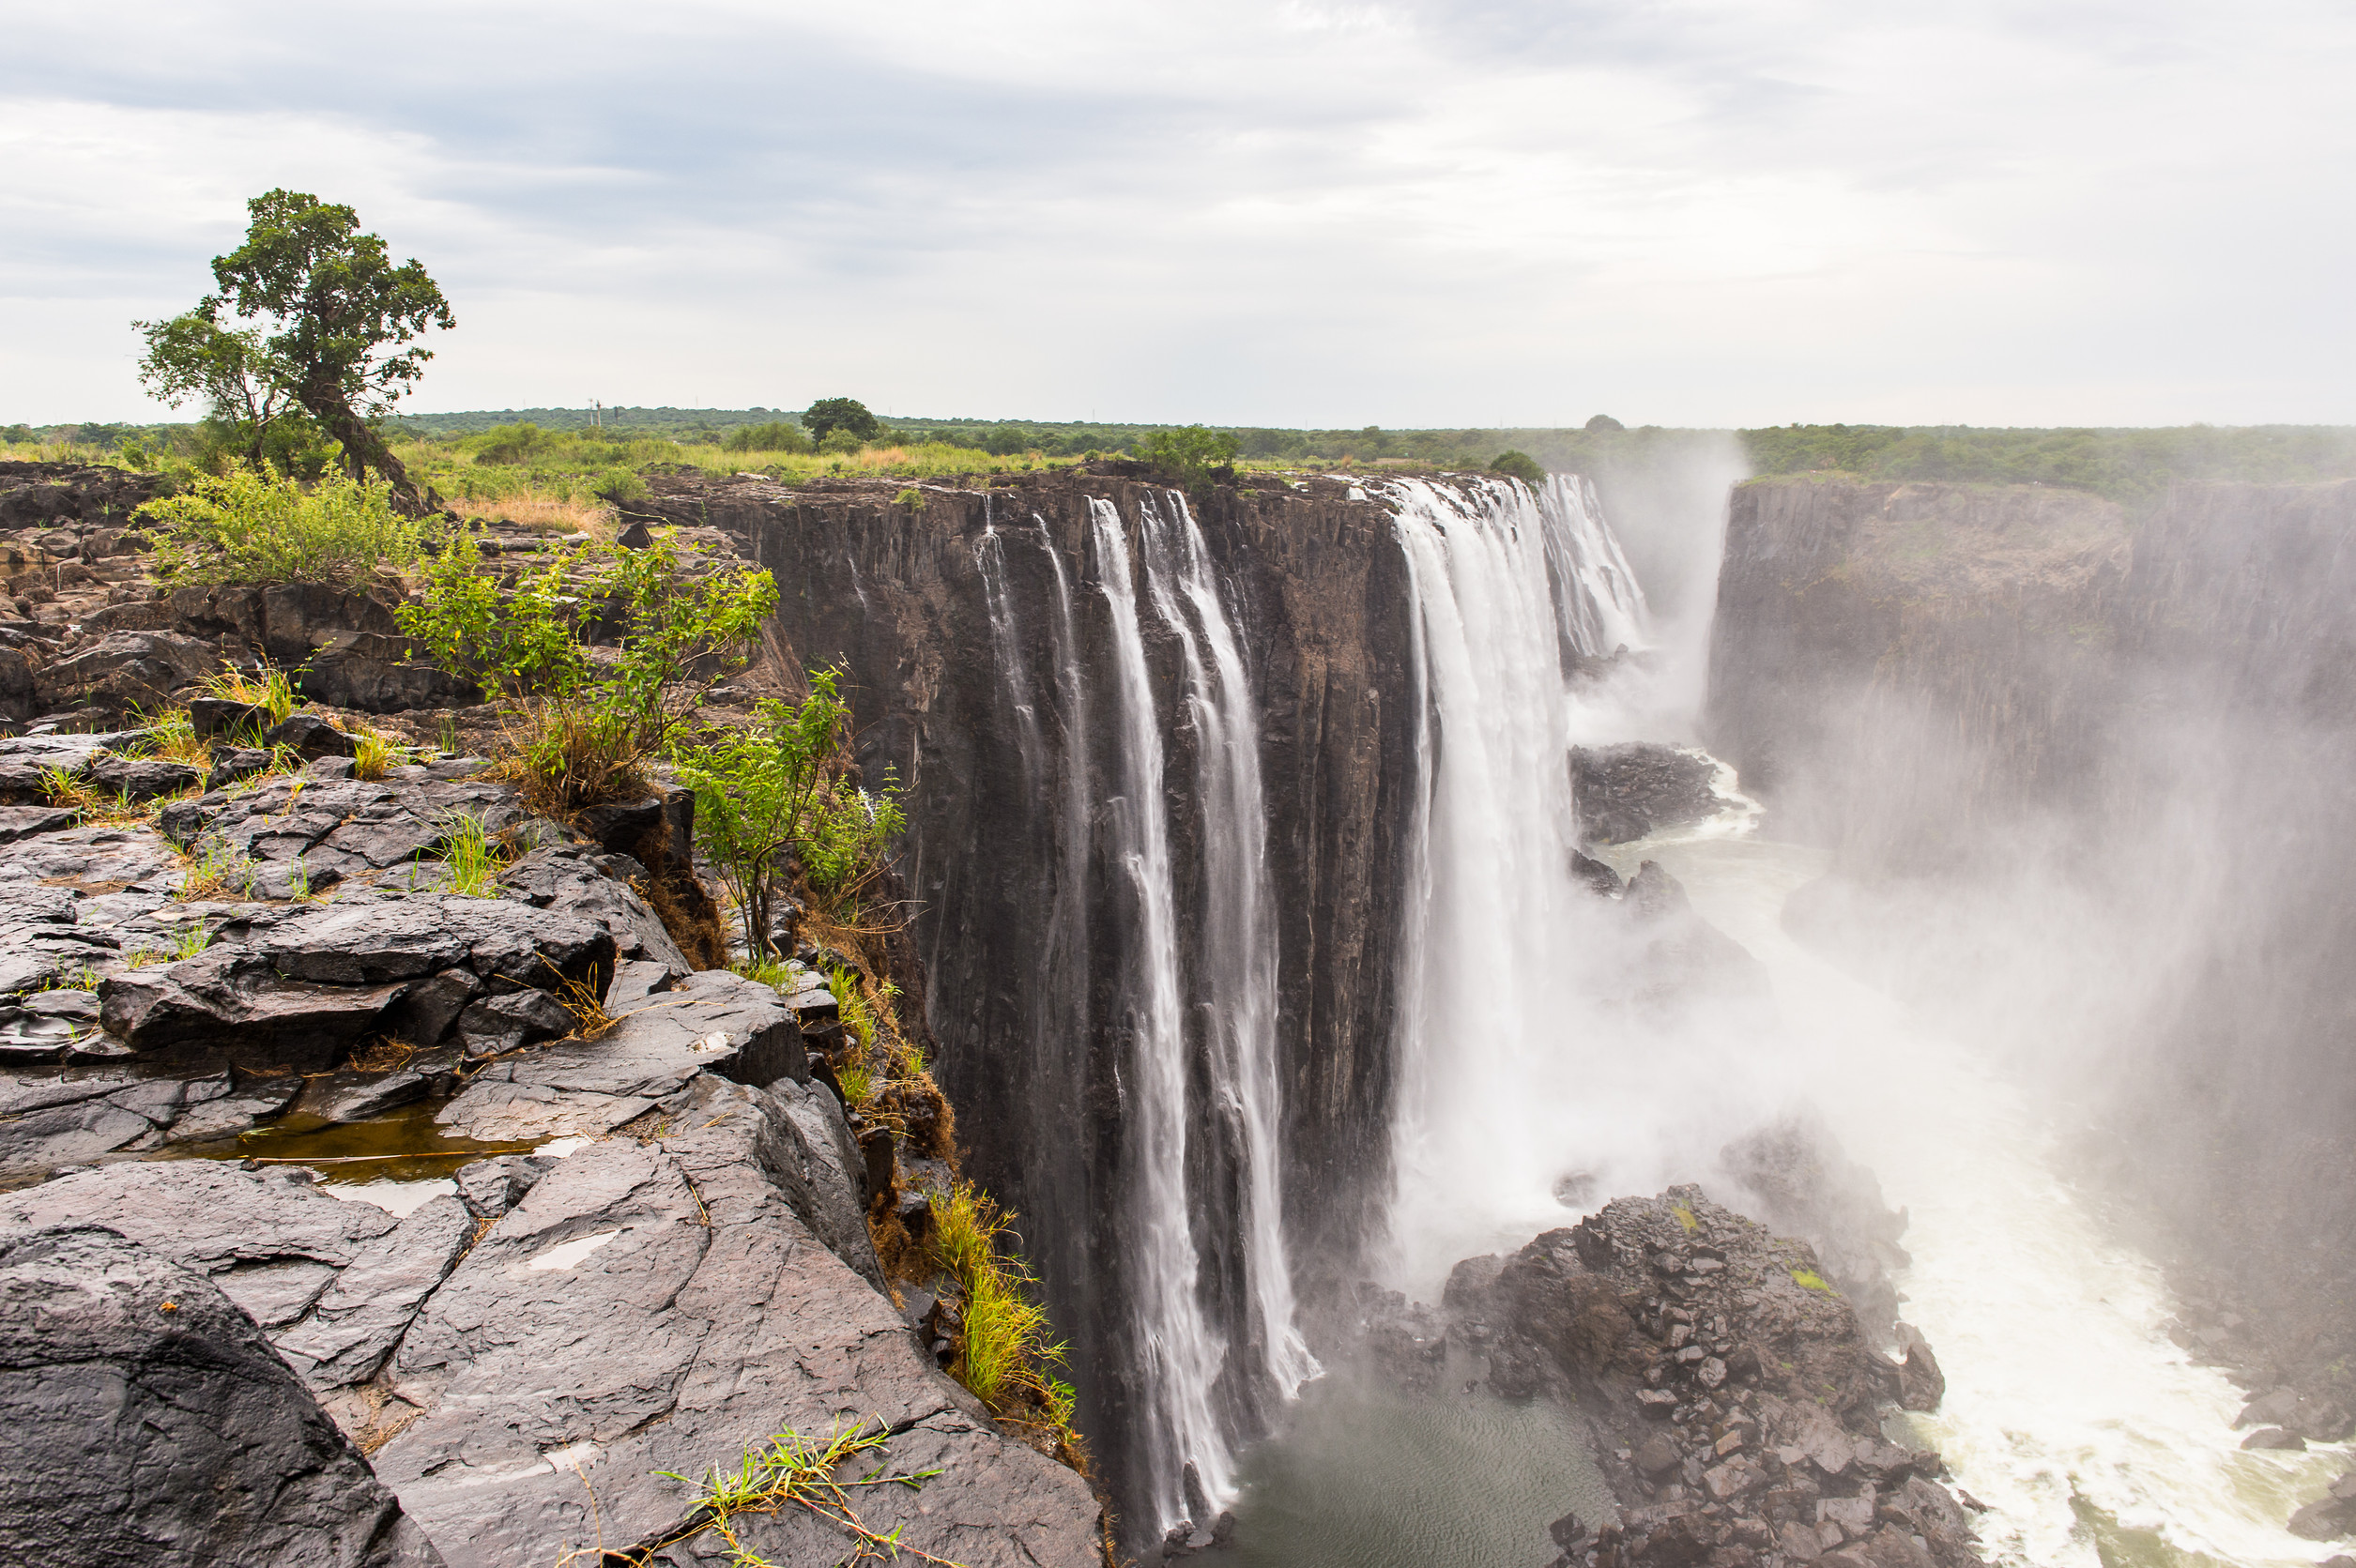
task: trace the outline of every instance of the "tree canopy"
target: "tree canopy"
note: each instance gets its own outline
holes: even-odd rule
[[[249,201],[250,226],[243,245],[210,264],[219,292],[171,321],[137,324],[148,338],[142,377],[169,402],[202,394],[248,438],[258,463],[267,428],[291,403],[338,441],[355,480],[373,467],[412,510],[421,506],[415,488],[374,425],[414,385],[433,353],[414,341],[429,328],[455,327],[450,305],[419,260],[393,265],[382,237],[360,232],[355,209],[282,188]]]
[[[828,435],[838,430],[843,431],[864,442],[876,440],[883,434],[882,423],[859,401],[845,396],[817,400],[802,417],[803,427],[813,443],[822,443]]]

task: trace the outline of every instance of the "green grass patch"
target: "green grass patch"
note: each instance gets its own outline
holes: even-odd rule
[[[1829,1296],[1838,1294],[1834,1287],[1814,1270],[1802,1268],[1790,1271],[1790,1277],[1794,1283],[1806,1289]]]

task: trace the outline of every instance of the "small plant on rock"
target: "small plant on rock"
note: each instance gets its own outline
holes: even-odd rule
[[[264,708],[268,725],[274,726],[291,717],[300,703],[292,675],[267,662],[250,673],[225,662],[221,672],[204,678],[202,688],[207,696]],[[261,738],[254,736],[248,742],[259,747]]]
[[[895,1560],[903,1554],[949,1568],[959,1565],[899,1541],[900,1528],[880,1533],[863,1523],[851,1499],[862,1489],[896,1485],[915,1490],[941,1470],[894,1471],[887,1463],[875,1464],[860,1480],[842,1480],[839,1473],[862,1455],[880,1454],[892,1435],[880,1421],[838,1428],[822,1439],[804,1439],[790,1428],[776,1436],[766,1448],[747,1450],[739,1471],[728,1475],[714,1469],[700,1482],[670,1471],[660,1474],[700,1490],[686,1515],[689,1527],[659,1543],[668,1546],[712,1529],[727,1545],[732,1561],[743,1568],[772,1568],[745,1545],[737,1533],[736,1516],[744,1514],[775,1515],[788,1509],[807,1512],[849,1535],[855,1545],[846,1563]],[[616,1555],[599,1551],[600,1560]]]
[[[391,769],[408,761],[408,748],[374,730],[362,730],[356,734],[356,753],[353,776],[365,781],[382,781]]]
[[[250,898],[258,869],[257,861],[219,840],[207,839],[196,845],[175,896],[185,902]]]
[[[559,817],[644,788],[640,769],[682,734],[712,687],[743,665],[748,648],[777,601],[774,581],[765,570],[690,576],[672,533],[664,530],[646,550],[614,552],[591,545],[559,555],[545,567],[505,585],[481,570],[479,540],[472,532],[457,530],[428,567],[421,602],[400,607],[401,625],[445,667],[472,675],[497,693],[507,725],[513,768],[530,804]],[[591,660],[589,636],[600,623],[620,627],[616,656]]]
[[[489,835],[482,819],[465,811],[451,811],[441,819],[449,880],[445,891],[462,896],[487,898],[498,896],[497,878],[510,860],[504,846]]]
[[[748,953],[757,961],[772,955],[772,918],[788,855],[799,860],[813,896],[838,904],[851,900],[882,868],[882,854],[905,822],[890,787],[878,795],[860,790],[845,778],[850,715],[839,693],[839,671],[822,668],[809,673],[810,695],[799,704],[764,700],[742,729],[705,733],[674,752],[672,764],[681,782],[696,791],[698,834],[726,878],[742,921]]]
[[[1014,1219],[969,1183],[959,1181],[952,1190],[932,1194],[931,1250],[940,1266],[957,1283],[964,1302],[951,1373],[1002,1420],[1037,1439],[1049,1453],[1085,1472],[1085,1457],[1071,1423],[1074,1408],[1073,1390],[1052,1370],[1065,1362],[1066,1347],[1052,1340],[1047,1311],[1034,1298],[1036,1283],[1018,1257],[999,1244]]]

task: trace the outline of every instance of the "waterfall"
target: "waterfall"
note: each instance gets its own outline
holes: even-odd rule
[[[1558,476],[1540,492],[1493,480],[1459,488],[1411,479],[1383,484],[1409,575],[1418,768],[1400,937],[1397,1111],[1393,1121],[1392,1267],[1402,1284],[1429,1291],[1453,1263],[1489,1240],[1516,1241],[1566,1217],[1553,1194],[1583,1097],[1568,1049],[1590,1007],[1575,962],[1594,900],[1572,881],[1568,860],[1579,838],[1567,765],[1572,703],[1564,654],[1593,657],[1642,640],[1644,601],[1585,483]]]
[[[1246,1276],[1265,1377],[1288,1398],[1319,1369],[1297,1325],[1282,1219],[1278,1089],[1276,1077],[1277,964],[1266,850],[1266,812],[1260,768],[1257,712],[1242,654],[1201,533],[1183,495],[1172,490],[1152,497],[1143,510],[1142,532],[1148,590],[1156,614],[1178,636],[1185,666],[1186,706],[1197,740],[1197,796],[1203,815],[1203,934],[1201,951],[1216,1108],[1233,1123],[1241,1155]]]
[[[1122,793],[1109,803],[1113,860],[1129,879],[1134,919],[1123,1029],[1132,1047],[1122,1083],[1123,1110],[1130,1128],[1126,1189],[1139,1226],[1132,1264],[1137,1340],[1144,1358],[1145,1447],[1155,1504],[1165,1524],[1186,1516],[1182,1472],[1190,1464],[1213,1499],[1232,1493],[1232,1457],[1211,1400],[1227,1346],[1203,1313],[1198,1289],[1201,1266],[1187,1186],[1187,1071],[1170,830],[1164,790],[1164,747],[1146,656],[1126,532],[1111,503],[1091,499],[1100,587],[1109,610],[1116,677]]]

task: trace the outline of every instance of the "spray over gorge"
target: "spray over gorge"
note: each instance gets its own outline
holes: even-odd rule
[[[27,937],[45,975],[97,951],[100,1053],[24,993],[8,1149],[10,1258],[35,1296],[106,1270],[292,1372],[268,1393],[355,1482],[287,1540],[375,1530],[383,1561],[536,1564],[551,1544],[681,1567],[721,1548],[816,1564],[859,1543],[964,1563],[1177,1561],[1291,1568],[2304,1564],[2355,1525],[2336,1088],[2317,1020],[2338,996],[2336,862],[2307,839],[2350,752],[2342,582],[2349,486],[2178,486],[2139,520],[2082,493],[1729,477],[1723,445],[1700,441],[1578,475],[1223,472],[1190,485],[1130,461],[952,483],[652,474],[614,560],[746,623],[741,663],[698,666],[738,729],[711,731],[644,800],[550,815],[514,777],[456,756],[361,774],[323,720],[283,719],[326,759],[99,824],[24,804]],[[735,858],[760,796],[711,784],[746,736],[802,737],[834,819],[782,860]],[[410,711],[396,637],[322,627],[310,677],[381,724]],[[133,739],[40,733],[0,741],[29,761],[132,779]],[[178,637],[233,637],[242,601],[184,588],[161,600]],[[437,570],[460,586],[501,571],[497,537]],[[271,638],[295,601],[255,597]],[[218,899],[233,853],[250,898]],[[366,597],[303,613],[369,618]]]

